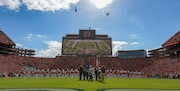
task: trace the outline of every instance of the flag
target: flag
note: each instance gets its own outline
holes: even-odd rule
[[[85,54],[87,54],[88,56],[89,52],[88,48],[85,48]]]
[[[100,61],[98,60],[98,56],[96,59],[96,67],[99,67],[100,65]]]
[[[91,61],[88,57],[86,60],[86,68],[89,69],[91,64]]]

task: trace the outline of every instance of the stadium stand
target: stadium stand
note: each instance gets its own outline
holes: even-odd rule
[[[5,77],[9,76],[10,77],[14,76],[19,77],[50,77],[48,76],[55,77],[59,77],[70,76],[68,77],[78,76],[78,71],[79,65],[88,66],[97,66],[97,61],[100,65],[98,66],[104,65],[107,70],[106,71],[106,76],[109,77],[150,77],[171,78],[179,78],[178,74],[180,73],[180,65],[179,44],[168,45],[170,44],[169,42],[165,42],[164,46],[162,46],[166,49],[165,53],[173,52],[177,52],[176,55],[166,56],[162,56],[138,58],[121,58],[103,55],[72,55],[60,55],[53,58],[32,57],[32,56],[13,55],[8,53],[0,53],[0,75],[1,77]],[[179,35],[179,31],[178,34],[175,34],[176,38],[176,41],[180,41]],[[11,48],[14,48],[11,46],[15,46],[14,42],[10,42]],[[0,37],[0,38],[5,39],[4,37]],[[3,34],[2,32],[1,30],[1,34]],[[71,35],[68,36],[72,37]],[[10,45],[5,44],[8,46]],[[3,44],[2,41],[1,44]],[[6,35],[1,35],[4,36]]]
[[[36,51],[27,49],[20,48],[16,48],[16,44],[1,30],[0,31],[0,54],[10,54],[14,55],[27,56],[31,56],[35,55],[34,52]]]
[[[163,42],[162,47],[156,49],[150,50],[149,51],[149,55],[152,57],[156,57],[171,56],[175,56],[180,55],[180,31],[179,31],[175,34],[169,39],[164,43]]]

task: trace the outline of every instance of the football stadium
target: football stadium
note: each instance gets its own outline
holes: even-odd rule
[[[66,36],[62,37],[62,54],[52,58],[39,57],[35,57],[35,50],[33,49],[18,48],[13,40],[1,30],[0,35],[0,91],[179,91],[180,89],[180,30],[171,37],[164,42],[160,48],[153,49],[148,51],[142,50],[121,50],[117,51],[117,56],[112,56],[112,39],[108,35],[100,34],[96,34],[96,30],[86,29],[80,29],[78,34],[66,34]]]

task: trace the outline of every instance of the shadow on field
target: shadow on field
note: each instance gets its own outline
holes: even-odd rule
[[[180,90],[164,90],[150,89],[126,89],[114,88],[111,88],[107,89],[100,89],[95,91],[180,91]]]

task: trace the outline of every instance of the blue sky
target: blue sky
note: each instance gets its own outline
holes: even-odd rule
[[[32,49],[36,50],[36,56],[45,57],[53,57],[61,53],[61,49],[62,37],[68,34],[78,34],[80,29],[87,29],[90,27],[96,30],[96,34],[108,34],[112,38],[113,52],[113,56],[117,50],[132,50],[143,49],[147,50],[152,49],[159,47],[167,40],[177,32],[180,30],[180,0],[0,0],[0,29],[10,37],[17,45],[17,47],[24,48]],[[110,15],[106,17],[106,12],[110,11]],[[74,7],[77,7],[78,11],[74,12]]]

